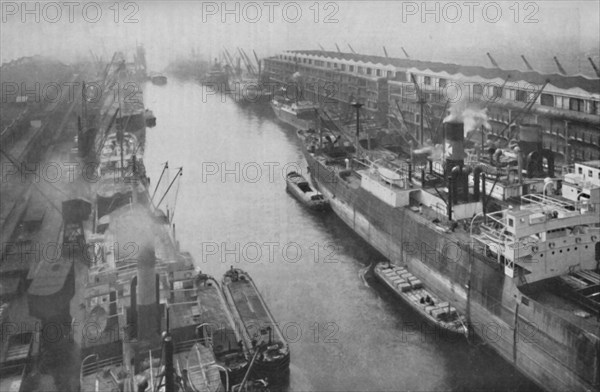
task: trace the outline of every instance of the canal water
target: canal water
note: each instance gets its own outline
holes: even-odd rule
[[[284,391],[392,391],[485,390],[530,391],[538,388],[487,347],[467,342],[464,337],[457,338],[434,332],[410,309],[387,292],[365,272],[372,263],[383,260],[381,256],[348,228],[332,213],[310,213],[285,191],[284,173],[293,170],[306,174],[306,165],[294,130],[277,122],[269,107],[240,107],[228,96],[211,95],[198,83],[178,81],[171,78],[166,86],[146,85],[145,104],[157,116],[157,126],[147,130],[145,161],[153,189],[160,176],[163,163],[168,161],[170,168],[159,185],[159,197],[174,176],[178,167],[183,166],[183,175],[173,186],[161,205],[173,216],[181,249],[191,252],[199,269],[219,279],[230,265],[247,270],[255,281],[290,344],[291,352],[290,380]]]

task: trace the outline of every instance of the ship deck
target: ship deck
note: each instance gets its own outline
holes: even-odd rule
[[[469,230],[470,220],[466,219],[458,222],[460,224],[452,231],[446,216],[441,214],[437,211],[425,205],[421,206],[421,210],[419,213],[418,204],[415,200],[411,199],[411,204],[402,208],[406,209],[412,214],[414,219],[425,225],[429,225],[441,233],[446,233],[454,242],[469,243],[472,241]],[[352,172],[342,177],[347,185],[354,190],[361,190],[361,176],[368,175],[372,180],[384,185],[396,193],[408,192],[396,187],[391,187],[377,175],[372,174],[365,170],[352,170]],[[340,163],[333,163],[328,159],[321,156],[315,156],[316,159],[330,168],[335,168],[336,172],[345,170],[345,166]],[[415,187],[414,191],[422,190],[433,194],[437,194],[435,188],[419,188]]]
[[[226,312],[228,311],[225,307],[226,305],[220,294],[217,290],[220,289],[216,286],[212,286],[210,287],[203,287],[198,289],[198,303],[200,311],[200,319],[202,323],[208,323],[213,327],[218,329],[225,328],[229,328],[233,329],[232,321],[228,316]]]
[[[194,387],[193,391],[204,392],[214,392],[223,391],[219,370],[213,366],[214,358],[211,350],[200,344],[196,344],[181,351],[177,349],[174,355],[175,371],[187,370],[187,374]],[[165,379],[159,376],[161,370],[158,367],[160,356],[153,357],[152,366],[134,377],[128,374],[128,370],[120,363],[111,364],[91,373],[86,374],[81,377],[81,392],[101,392],[119,390],[119,385],[124,386],[125,390],[136,390],[135,383],[139,380],[139,376],[143,376],[149,381],[150,385],[156,387],[158,382]]]
[[[256,344],[267,343],[270,335],[264,331],[269,327],[271,328],[273,341],[278,341],[278,327],[273,323],[269,314],[263,305],[259,295],[250,281],[246,280],[240,280],[227,286],[231,294],[233,300],[250,339],[256,339]]]

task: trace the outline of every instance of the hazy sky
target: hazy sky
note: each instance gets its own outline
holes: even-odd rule
[[[26,13],[21,2],[2,2],[0,32],[0,51],[2,62],[33,54],[53,55],[71,61],[78,55],[87,56],[90,50],[106,59],[116,49],[132,49],[137,42],[143,42],[147,50],[150,69],[160,70],[178,56],[189,55],[193,50],[206,56],[217,56],[223,45],[231,51],[238,46],[256,50],[260,57],[274,54],[285,49],[317,49],[319,43],[329,50],[335,50],[335,42],[346,52],[350,43],[357,52],[383,55],[384,44],[391,56],[402,57],[403,46],[413,58],[490,65],[484,53],[490,51],[503,68],[523,67],[519,54],[525,54],[535,68],[552,70],[552,56],[558,56],[569,73],[591,73],[591,68],[586,58],[589,54],[598,62],[600,1],[484,1],[426,2],[424,8],[421,1],[355,1],[329,2],[299,1],[295,2],[259,1],[254,2],[154,1],[144,2],[121,1],[76,3],[71,8],[63,3],[26,3],[31,13]],[[225,8],[232,12],[226,15]]]

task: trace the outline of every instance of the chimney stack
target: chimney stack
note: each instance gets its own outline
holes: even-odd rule
[[[464,162],[465,155],[464,148],[464,123],[457,121],[444,122],[445,143],[446,147],[445,176],[449,183],[449,204],[457,204],[462,201],[468,202],[468,194],[469,190],[468,183],[468,173],[465,169]],[[451,214],[449,209],[449,219],[451,219]]]
[[[528,124],[524,123],[519,126],[519,140],[518,144],[522,161],[523,168],[527,170],[530,177],[538,173],[542,170],[541,154],[542,148],[542,127],[537,124]]]
[[[464,146],[464,123],[455,121],[452,121],[444,123],[446,151],[447,154],[446,159],[446,172],[449,173],[454,166],[463,166],[465,157]]]
[[[160,330],[159,319],[158,292],[157,278],[155,264],[156,266],[156,259],[154,247],[150,244],[144,244],[140,246],[140,252],[137,264],[137,291],[136,295],[137,319],[137,336],[138,340],[150,340],[156,337]]]

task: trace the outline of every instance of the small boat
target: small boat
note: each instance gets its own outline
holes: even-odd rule
[[[464,317],[458,313],[456,309],[447,302],[441,301],[423,287],[422,282],[403,267],[399,267],[388,262],[379,262],[374,269],[375,276],[398,296],[435,326],[449,332],[466,335],[468,331],[466,326]]]
[[[328,206],[328,202],[320,192],[314,190],[303,176],[293,170],[292,172],[288,173],[286,177],[286,189],[299,200],[310,208],[317,209],[324,209]]]
[[[229,382],[232,386],[241,382],[248,368],[247,352],[243,344],[243,338],[240,332],[236,327],[226,301],[218,283],[213,277],[199,272],[195,279],[195,287],[199,311],[199,318],[202,323],[198,328],[198,333],[203,341],[209,342],[218,364],[228,370]]]
[[[167,77],[161,74],[158,74],[151,76],[151,82],[156,85],[163,85],[167,84]]]
[[[242,270],[232,268],[224,274],[222,283],[223,291],[236,321],[242,328],[246,344],[252,354],[251,373],[255,378],[267,378],[271,380],[281,379],[289,374],[290,354],[289,346],[257,288],[249,275]]]

